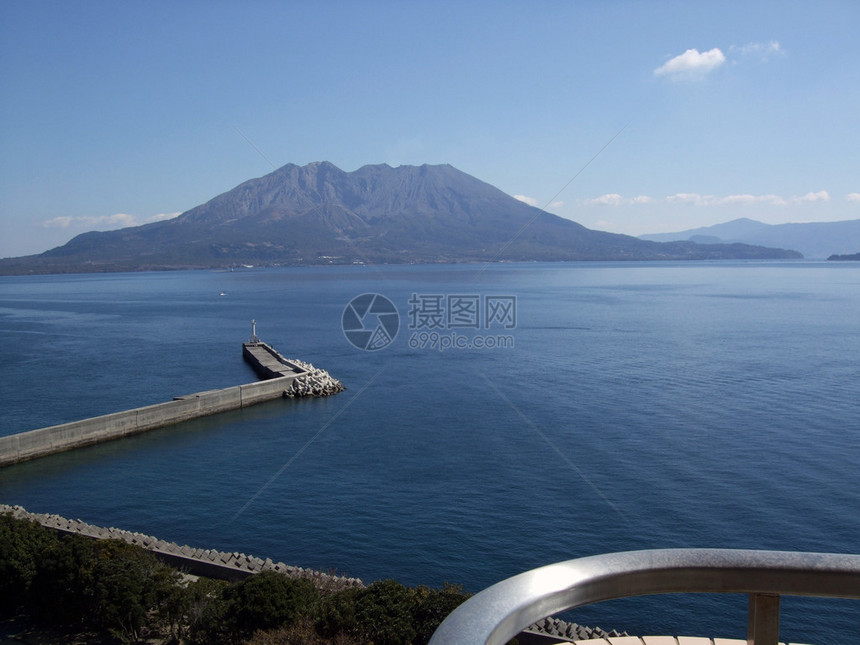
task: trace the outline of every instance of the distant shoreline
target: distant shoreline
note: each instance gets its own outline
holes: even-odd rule
[[[131,267],[104,266],[87,268],[78,266],[72,266],[48,270],[36,270],[31,268],[19,270],[4,263],[17,258],[8,258],[0,259],[0,277],[13,276],[81,275],[159,273],[190,271],[216,271],[221,272],[246,271],[258,269],[329,268],[360,267],[369,268],[387,266],[397,267],[416,266],[508,265],[547,264],[585,264],[596,265],[601,263],[644,264],[675,263],[723,263],[744,262],[755,263],[762,262],[821,263],[831,260],[860,259],[860,257],[844,256],[832,256],[826,259],[811,259],[799,257],[751,258],[631,258],[502,260],[485,261],[478,259],[471,259],[436,261],[429,260],[392,262],[375,262],[358,263],[350,261],[291,264],[280,263],[260,264],[235,269],[235,265],[216,265],[208,266],[186,265],[166,265]]]

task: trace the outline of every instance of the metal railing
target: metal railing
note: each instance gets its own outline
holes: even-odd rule
[[[860,555],[717,549],[667,549],[614,553],[571,560],[532,570],[504,580],[475,595],[450,614],[433,635],[429,645],[503,645],[523,629],[544,617],[583,605],[624,597],[668,593],[744,593],[750,596],[747,641],[749,645],[777,645],[779,629],[779,599],[781,595],[853,598],[860,599]]]

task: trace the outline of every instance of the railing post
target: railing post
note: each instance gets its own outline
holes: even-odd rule
[[[749,595],[748,634],[747,639],[748,645],[778,645],[779,629],[779,609],[780,599],[779,595],[773,594],[755,593]]]

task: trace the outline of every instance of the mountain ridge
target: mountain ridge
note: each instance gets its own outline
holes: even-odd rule
[[[264,176],[250,179],[170,220],[111,231],[84,233],[55,248],[38,255],[0,260],[0,274],[214,268],[243,264],[290,265],[349,263],[422,263],[479,261],[638,260],[782,258],[800,257],[796,252],[743,245],[713,245],[688,242],[659,243],[591,229],[523,203],[491,185],[447,164],[392,167],[386,164],[367,165],[349,173],[324,160],[301,166],[289,163]]]
[[[825,259],[832,255],[856,253],[860,246],[860,219],[825,222],[791,223],[773,225],[747,218],[740,218],[719,224],[671,233],[640,235],[639,239],[658,242],[707,240],[713,243],[740,243],[794,249],[811,259]]]

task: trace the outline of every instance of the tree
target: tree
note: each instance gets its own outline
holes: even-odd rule
[[[93,604],[93,621],[95,627],[108,631],[124,640],[136,640],[142,627],[146,624],[147,613],[158,604],[159,597],[177,582],[178,572],[171,571],[150,553],[138,547],[119,540],[102,540],[96,542],[93,552],[95,558],[90,575],[86,581]]]
[[[56,535],[35,522],[14,518],[11,513],[0,514],[0,614],[13,614],[24,606],[38,571],[38,565],[44,551],[56,543]]]
[[[179,574],[161,563],[151,554],[138,547],[119,540],[96,540],[76,535],[65,535],[42,551],[37,573],[29,593],[28,606],[33,615],[48,623],[91,629],[109,633],[125,641],[136,640],[147,621],[149,611],[155,608],[176,582]]]
[[[362,589],[353,588],[343,590],[323,596],[318,604],[315,616],[315,628],[320,635],[326,638],[331,639],[340,634],[348,636],[356,636],[359,632],[359,627],[356,615],[356,600],[362,592]]]
[[[422,586],[415,588],[414,593],[415,599],[413,611],[413,622],[416,632],[415,643],[422,645],[426,644],[443,620],[455,609],[469,597],[460,586],[446,583],[441,590]]]
[[[233,599],[235,615],[239,632],[249,635],[257,630],[274,628],[295,621],[299,615],[309,614],[318,600],[318,592],[310,580],[299,578],[293,578],[271,571],[266,571],[242,580],[234,589]]]
[[[356,599],[356,620],[364,636],[375,645],[410,645],[414,640],[416,633],[412,620],[413,593],[410,589],[393,580],[381,580],[373,583],[359,593]]]

